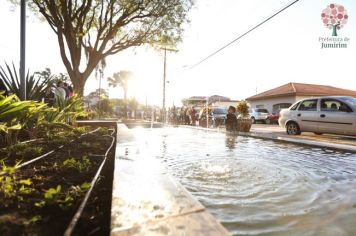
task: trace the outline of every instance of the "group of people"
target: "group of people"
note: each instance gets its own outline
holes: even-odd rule
[[[168,112],[169,122],[173,124],[180,125],[191,125],[195,126],[198,118],[198,114],[194,107],[193,106],[189,107],[184,106],[179,109],[178,109],[174,106],[168,110]]]
[[[174,106],[168,110],[168,112],[169,122],[176,125],[190,125],[195,126],[198,119],[198,114],[194,107],[183,107],[179,109],[178,109]],[[227,112],[225,123],[226,131],[236,131],[237,129],[237,122],[238,122],[236,114],[236,107],[232,106],[231,105],[228,109],[228,114]]]
[[[44,98],[44,102],[48,104],[48,106],[54,106],[55,102],[56,104],[56,99],[61,99],[59,100],[64,101],[74,95],[74,92],[72,86],[65,82],[61,81],[60,81],[56,83],[58,84],[57,85],[54,89],[50,86],[47,88],[46,93]]]

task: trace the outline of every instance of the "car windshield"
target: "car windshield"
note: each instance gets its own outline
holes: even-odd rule
[[[227,110],[222,108],[215,108],[213,111],[214,114],[227,114]]]
[[[343,97],[339,99],[349,104],[354,107],[356,107],[356,98],[348,97]]]
[[[268,113],[268,110],[266,109],[256,109],[256,112],[264,113]]]

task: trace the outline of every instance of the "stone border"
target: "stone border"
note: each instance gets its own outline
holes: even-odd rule
[[[199,202],[180,184],[173,179],[160,161],[146,153],[126,155],[129,148],[135,146],[132,135],[127,127],[123,124],[118,124],[118,141],[116,151],[111,215],[111,235],[116,236],[149,235],[202,235],[200,236],[230,235],[228,231],[207,211],[203,205]]]

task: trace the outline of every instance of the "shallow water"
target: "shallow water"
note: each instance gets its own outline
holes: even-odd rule
[[[167,167],[172,175],[180,182],[234,235],[356,235],[356,155],[329,150],[252,138],[236,136],[231,136],[221,133],[183,128],[148,129],[137,128],[132,130],[136,140],[131,150],[127,150],[127,155],[133,154],[149,154],[161,160]]]

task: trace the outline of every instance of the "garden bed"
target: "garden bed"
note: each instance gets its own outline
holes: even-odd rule
[[[96,132],[83,135],[83,129],[61,137],[66,141],[61,144],[59,139],[34,141],[27,144],[31,147],[42,147],[43,153],[49,150],[56,149],[53,153],[31,164],[24,166],[16,171],[9,165],[21,161],[28,160],[34,156],[29,155],[22,158],[17,155],[13,156],[11,147],[1,150],[1,155],[6,157],[6,164],[2,166],[6,173],[0,177],[0,235],[63,235],[87,192],[95,175],[105,159],[105,153],[108,153],[107,159],[87,203],[76,227],[73,233],[82,235],[97,234],[103,235],[109,234],[110,226],[110,217],[113,164],[114,151],[112,145],[114,141],[110,131],[106,129],[101,129]],[[21,152],[21,148],[16,147],[17,152]],[[64,146],[58,149],[59,144]],[[25,149],[30,147],[25,145]],[[112,151],[108,152],[110,147]]]

